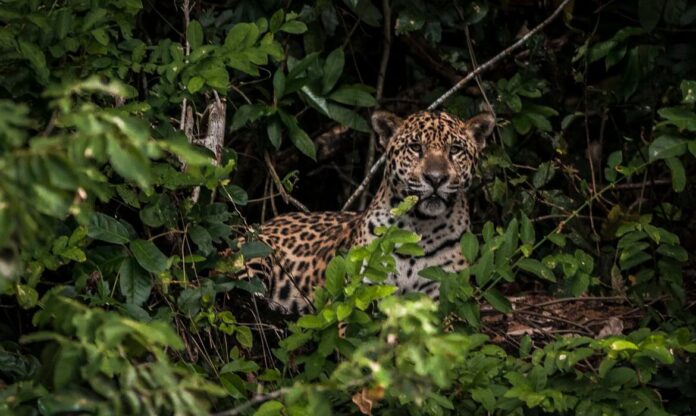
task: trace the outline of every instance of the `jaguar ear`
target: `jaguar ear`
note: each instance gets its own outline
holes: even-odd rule
[[[386,149],[390,139],[398,128],[403,123],[403,119],[390,112],[384,111],[374,111],[371,117],[372,128],[379,135],[379,145],[382,150]]]
[[[467,129],[469,130],[476,141],[478,149],[480,152],[485,148],[487,136],[490,136],[494,129],[496,120],[493,114],[488,112],[484,112],[476,115],[466,121]]]

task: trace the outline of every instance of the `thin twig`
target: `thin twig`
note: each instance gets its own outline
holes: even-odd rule
[[[650,182],[632,183],[622,184],[618,184],[613,187],[612,190],[641,190],[646,187],[662,185],[669,185],[673,182],[669,179],[657,179]]]
[[[488,70],[504,58],[510,55],[512,51],[517,49],[533,36],[553,21],[571,0],[564,0],[551,15],[540,24],[526,34],[516,42],[471,72],[430,105],[427,110],[431,111],[439,106],[446,100],[478,75]],[[373,177],[386,159],[386,154],[383,154],[372,166],[360,185],[349,198],[342,208],[343,211],[350,207],[357,197],[361,195]]]
[[[264,152],[264,160],[279,193],[280,193],[281,197],[286,204],[291,204],[305,213],[309,212],[308,208],[300,202],[286,192],[274,167],[270,159],[268,152]]]
[[[375,175],[381,166],[385,163],[386,159],[386,153],[383,153],[378,160],[377,160],[358,187],[346,202],[342,208],[342,212],[349,208],[352,204],[362,193],[369,184],[374,175]]]
[[[390,55],[391,43],[391,15],[390,0],[382,0],[384,29],[383,38],[383,46],[376,88],[376,99],[379,103],[383,96],[385,77]],[[370,135],[367,152],[364,174],[367,176],[371,169],[374,161],[377,135],[373,130]],[[360,210],[364,209],[367,202],[367,193],[363,193],[359,204]]]

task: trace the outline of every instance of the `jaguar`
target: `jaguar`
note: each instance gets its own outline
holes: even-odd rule
[[[389,277],[389,283],[394,284],[400,292],[419,291],[435,298],[440,296],[437,282],[419,276],[418,271],[431,266],[439,266],[449,271],[456,271],[466,267],[466,262],[460,252],[458,243],[462,234],[471,228],[466,191],[472,180],[477,162],[495,125],[495,117],[490,113],[484,112],[463,120],[445,112],[420,111],[404,118],[386,111],[375,111],[371,117],[371,124],[378,137],[379,147],[387,154],[383,178],[373,200],[364,212],[296,212],[280,215],[260,226],[259,239],[271,247],[274,253],[265,259],[254,259],[250,265],[258,271],[261,267],[266,277],[267,297],[273,306],[287,312],[302,313],[311,310],[313,289],[322,285],[327,264],[341,250],[356,245],[365,245],[375,238],[374,232],[377,227],[394,224],[422,235],[421,245],[425,255],[418,257],[397,257],[397,272]],[[418,202],[410,212],[396,220],[390,214],[390,210],[411,194],[418,197]]]

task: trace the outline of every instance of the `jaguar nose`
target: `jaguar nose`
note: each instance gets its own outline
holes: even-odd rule
[[[425,181],[433,187],[433,189],[438,189],[441,185],[447,181],[448,175],[444,172],[437,170],[432,171],[424,172],[424,177]]]

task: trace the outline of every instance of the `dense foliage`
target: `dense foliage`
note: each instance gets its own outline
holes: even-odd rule
[[[255,224],[305,203],[311,210],[339,210],[374,159],[374,139],[366,119],[375,106],[403,114],[424,109],[465,74],[503,50],[552,13],[561,2],[454,0],[338,0],[298,1],[3,0],[0,9],[0,414],[81,414],[472,414],[687,415],[696,413],[696,318],[693,313],[696,240],[696,46],[690,39],[696,29],[696,7],[687,0],[570,1],[558,19],[445,102],[442,108],[464,118],[484,108],[495,110],[499,123],[470,193],[474,230],[461,237],[461,250],[472,266],[457,274],[429,268],[422,275],[441,282],[440,302],[415,294],[394,296],[394,287],[382,283],[394,267],[393,254],[419,256],[419,235],[393,227],[376,230],[381,236],[369,246],[353,248],[332,261],[314,301],[316,312],[300,317],[277,317],[256,295],[263,291],[262,279],[235,280],[246,259],[269,255],[269,248],[255,239]],[[614,317],[626,327],[604,333],[565,319],[572,335],[541,328],[500,336],[486,313],[517,317],[520,307],[509,299],[530,294],[566,299],[619,299],[631,312]],[[224,146],[206,149],[205,142],[223,108]],[[415,202],[407,199],[392,215],[402,216]]]

